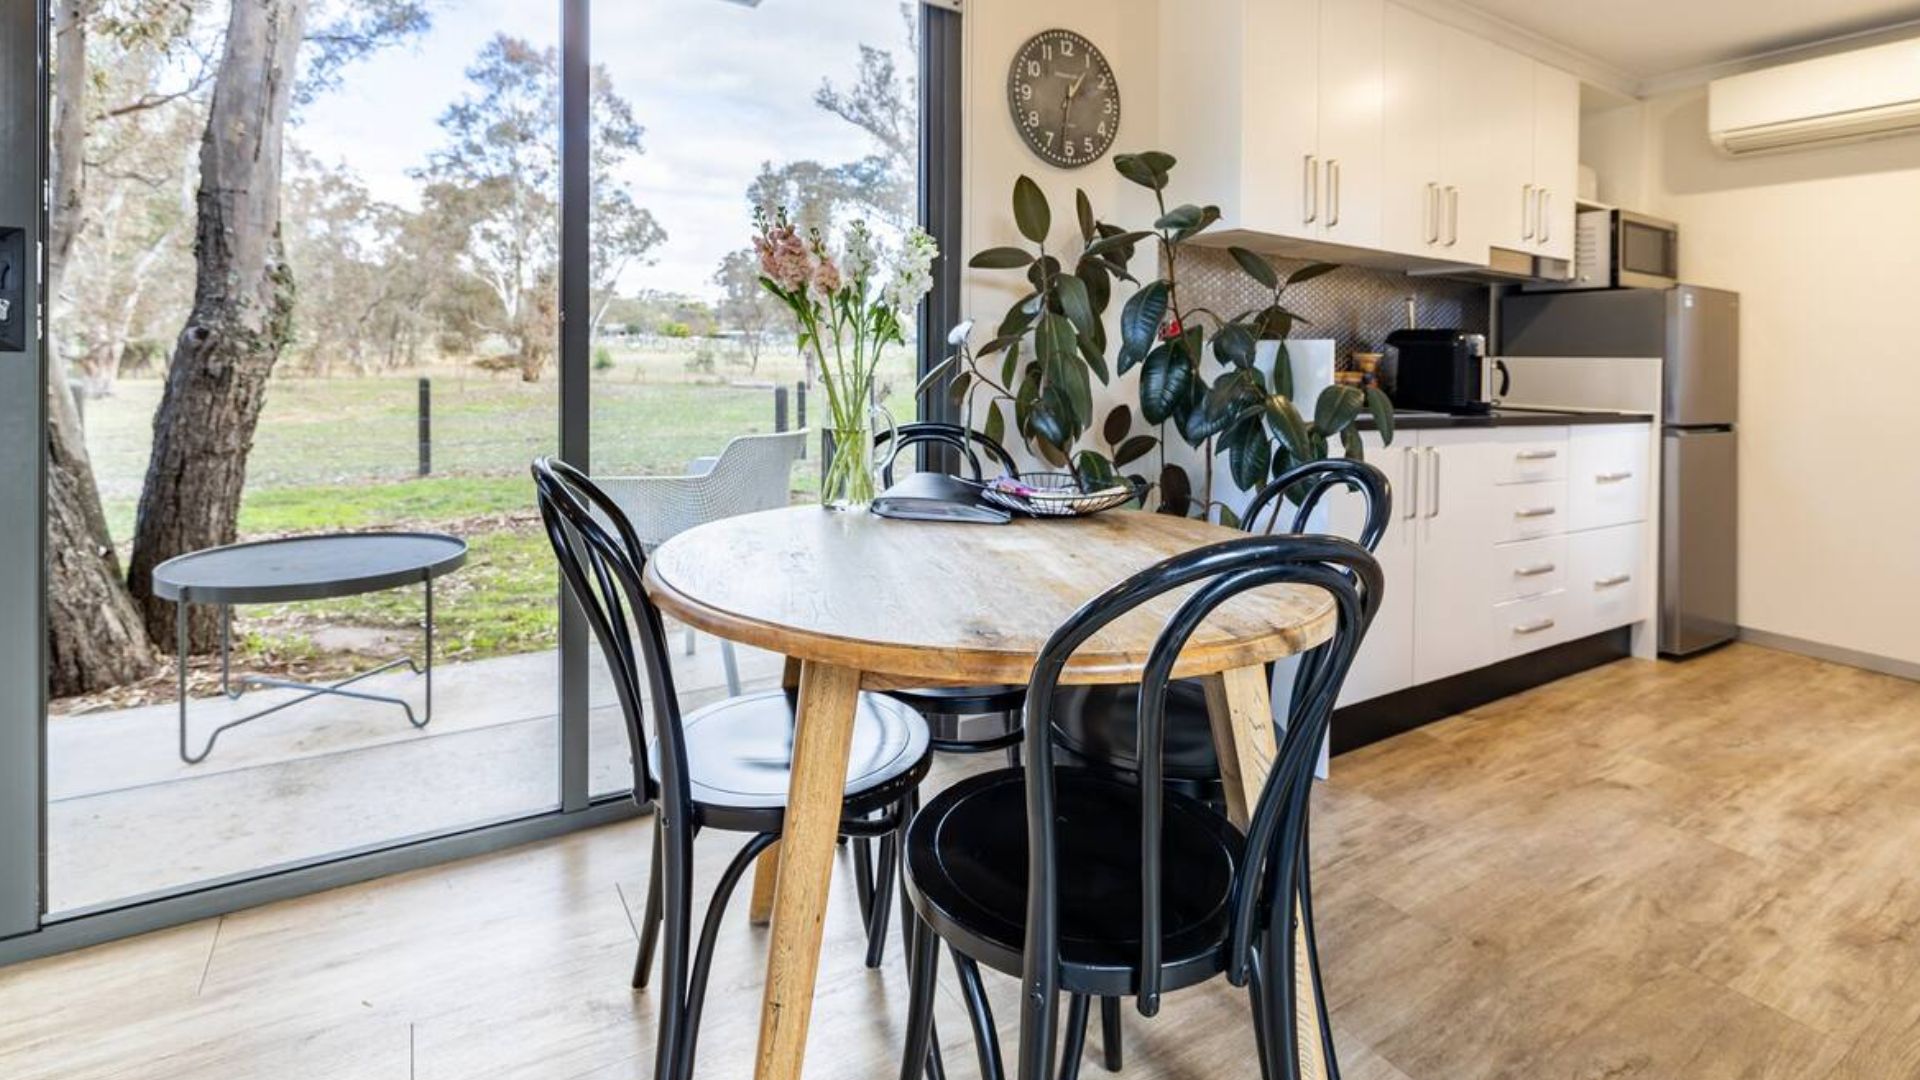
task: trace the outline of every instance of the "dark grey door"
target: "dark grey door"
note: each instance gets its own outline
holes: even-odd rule
[[[44,717],[42,649],[44,382],[40,336],[37,253],[41,234],[41,114],[37,48],[42,39],[35,0],[0,0],[0,305],[6,309],[0,320],[0,938],[30,932],[38,928],[42,893],[42,734]]]
[[[1659,648],[1662,653],[1685,655],[1731,639],[1737,632],[1737,434],[1728,429],[1668,429],[1663,440]]]

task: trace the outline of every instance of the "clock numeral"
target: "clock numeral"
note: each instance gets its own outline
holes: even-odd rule
[[[1029,111],[1027,115],[1027,126],[1037,128],[1040,122],[1040,114],[1036,111]]]
[[[1106,115],[1111,116],[1115,110],[1115,103],[1113,98],[1105,98],[1102,103],[1102,112]]]
[[[1027,64],[1027,68],[1029,76],[1035,78],[1041,77],[1042,73],[1042,69],[1040,63],[1036,60],[1029,60]]]
[[[1090,137],[1083,137],[1083,141],[1084,152],[1089,156],[1094,156],[1096,153],[1094,140]]]
[[[1074,54],[1074,43],[1070,40],[1063,40],[1060,44],[1061,55],[1065,57],[1072,57]]]
[[[1033,87],[1029,84],[1023,83],[1018,85],[1018,94],[1022,101],[1030,101],[1033,97]]]
[[[1053,145],[1056,133],[1050,130],[1039,133],[1044,136],[1047,148],[1051,149]]]
[[[1108,135],[1109,129],[1107,122],[1103,119],[1096,128],[1096,132],[1099,136],[1104,137]]]

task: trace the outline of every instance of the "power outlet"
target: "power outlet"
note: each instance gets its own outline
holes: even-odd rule
[[[0,227],[0,352],[24,352],[26,348],[30,315],[26,301],[26,282],[30,269],[26,259],[25,229]]]

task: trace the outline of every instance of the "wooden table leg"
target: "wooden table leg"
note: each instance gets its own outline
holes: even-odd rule
[[[861,678],[859,671],[809,662],[802,666],[789,795],[773,898],[771,935],[755,1072],[756,1080],[797,1080],[801,1073],[852,736]]]
[[[1214,742],[1231,818],[1245,828],[1252,807],[1257,803],[1277,754],[1277,742],[1266,668],[1262,666],[1237,669],[1206,678],[1203,682]],[[1296,1020],[1300,1050],[1300,1075],[1303,1080],[1320,1080],[1327,1075],[1305,939],[1303,932],[1296,934],[1295,951]]]
[[[780,847],[777,842],[758,857],[755,864],[755,874],[748,909],[749,924],[760,926],[768,924],[772,914],[776,880],[780,859]],[[793,657],[787,657],[783,664],[782,689],[796,690],[800,682],[801,662]]]

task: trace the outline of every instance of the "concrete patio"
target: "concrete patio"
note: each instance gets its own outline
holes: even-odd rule
[[[226,732],[203,764],[187,766],[177,756],[177,712],[173,703],[51,719],[48,730],[48,911],[59,915],[299,862],[549,810],[558,804],[557,652],[546,652],[439,666],[434,673],[435,715],[427,729],[414,730],[394,705],[330,697],[317,699]],[[594,655],[589,763],[593,793],[625,790],[632,781],[625,733],[611,684]],[[685,708],[695,708],[726,693],[719,643],[702,635],[693,655],[684,655],[675,633],[675,674]],[[218,723],[298,695],[295,691],[261,690],[234,702],[217,697],[192,701],[189,739],[197,746]],[[777,685],[782,661],[772,654],[742,648],[739,660],[743,684],[749,689]],[[420,708],[421,679],[403,671],[370,678],[356,687],[405,697]]]

